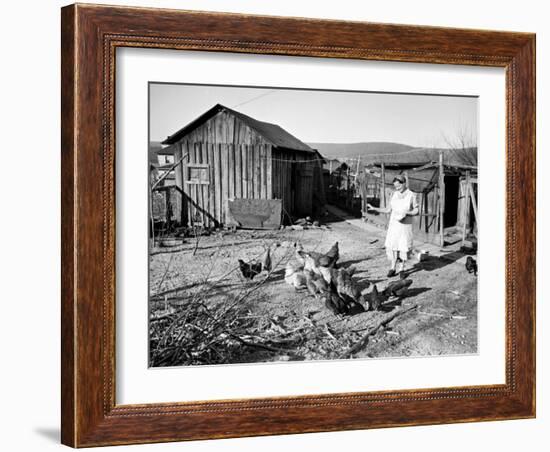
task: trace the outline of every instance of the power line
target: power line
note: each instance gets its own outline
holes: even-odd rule
[[[254,97],[250,99],[235,105],[229,108],[235,108],[249,103],[276,92],[276,90],[270,90],[270,91]]]

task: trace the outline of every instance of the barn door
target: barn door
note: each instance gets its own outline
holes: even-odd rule
[[[312,208],[313,182],[313,164],[309,162],[296,164],[296,180],[294,197],[295,201],[295,209],[297,214],[301,216],[311,215],[313,210]]]

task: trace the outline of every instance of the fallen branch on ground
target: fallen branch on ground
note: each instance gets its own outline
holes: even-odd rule
[[[416,304],[412,306],[405,309],[400,310],[393,313],[381,321],[375,326],[370,329],[356,344],[349,348],[343,353],[340,355],[340,359],[345,359],[349,358],[367,345],[370,337],[371,336],[377,333],[379,329],[385,326],[398,317],[419,307]]]

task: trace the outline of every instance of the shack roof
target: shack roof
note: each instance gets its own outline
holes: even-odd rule
[[[225,111],[233,115],[238,118],[272,144],[277,147],[311,153],[317,153],[314,149],[304,143],[276,124],[260,121],[235,110],[231,109],[220,104],[216,105],[176,132],[165,139],[162,143],[166,145],[176,143],[184,136],[203,124],[221,111]]]
[[[383,162],[386,167],[404,168],[417,167],[439,162],[439,153],[441,152],[443,156],[443,164],[448,167],[465,168],[477,168],[477,148],[456,149],[418,148],[403,152],[388,154],[367,154],[361,157],[361,163],[364,165],[379,165]]]

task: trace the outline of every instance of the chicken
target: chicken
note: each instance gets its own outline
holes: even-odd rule
[[[368,298],[368,297],[363,294],[361,294],[360,299],[360,303],[364,310],[364,311],[368,311],[371,310],[371,303]]]
[[[333,271],[336,275],[336,280],[335,284],[337,292],[344,300],[352,300],[358,304],[361,294],[360,290],[356,283],[352,280],[351,275],[352,272],[350,272],[346,269],[340,269]]]
[[[332,292],[327,292],[323,297],[326,307],[330,310],[336,315],[345,315],[349,313],[349,306],[336,294]]]
[[[285,282],[288,284],[293,286],[296,290],[306,287],[306,280],[305,276],[303,272],[303,266],[299,264],[294,264],[289,262],[286,266],[285,271]]]
[[[270,252],[270,248],[267,248],[267,249],[262,265],[262,269],[265,271],[270,272],[272,269],[272,262]]]
[[[374,310],[379,310],[382,304],[385,300],[384,293],[380,294],[378,291],[376,284],[373,287],[372,291],[368,294],[369,296],[369,309]]]
[[[363,305],[362,303],[351,300],[347,303],[348,309],[348,314],[350,315],[354,315],[365,312],[367,310]]]
[[[319,263],[323,266],[325,266],[330,267],[335,265],[339,258],[339,246],[338,242],[335,242],[335,243],[324,256],[327,260],[327,265],[323,265],[324,261]]]
[[[325,281],[328,286],[330,286],[334,278],[334,269],[325,267],[318,267],[317,270],[317,274],[319,274],[321,278]]]
[[[303,273],[304,273],[306,281],[306,286],[311,295],[312,295],[316,298],[319,291],[318,291],[317,287],[314,283],[313,278],[313,273],[311,270],[305,269]]]
[[[466,260],[465,266],[468,273],[474,273],[474,276],[477,276],[477,272],[478,268],[477,267],[477,263],[475,259],[470,256],[468,256]]]
[[[329,284],[322,275],[317,275],[319,274],[312,273],[313,279],[313,283],[316,287],[319,292],[323,292],[328,291],[330,287]]]
[[[262,262],[246,263],[240,259],[238,261],[240,270],[243,276],[247,279],[251,280],[262,271]]]
[[[334,268],[339,257],[339,253],[338,242],[336,242],[326,254],[322,254],[314,251],[309,252],[305,252],[301,247],[297,248],[296,255],[297,253],[297,259],[301,262],[303,261],[306,269],[310,269],[319,274],[319,267]]]
[[[392,282],[385,288],[384,292],[384,296],[387,297],[394,296],[401,297],[406,294],[409,287],[413,281],[410,279],[402,279]]]
[[[299,243],[295,243],[296,250],[295,255],[296,258],[302,267],[306,266],[305,265],[305,258],[302,254],[303,252],[303,248],[301,244]]]

